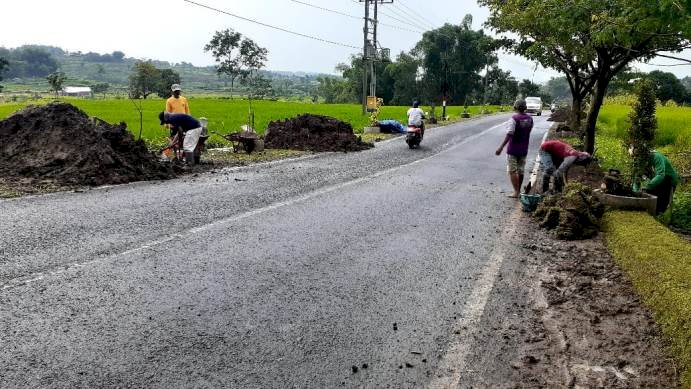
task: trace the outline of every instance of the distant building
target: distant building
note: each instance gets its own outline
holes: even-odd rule
[[[93,93],[90,87],[81,87],[71,86],[67,86],[62,88],[61,94],[62,96],[83,97],[92,97]]]

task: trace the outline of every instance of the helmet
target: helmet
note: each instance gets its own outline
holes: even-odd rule
[[[527,105],[525,100],[521,99],[517,100],[516,100],[513,107],[515,111],[524,112],[526,109],[527,111]]]
[[[412,108],[417,108],[419,107],[419,103],[418,101],[414,101],[412,105],[414,107]]]

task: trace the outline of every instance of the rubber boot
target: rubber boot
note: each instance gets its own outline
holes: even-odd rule
[[[189,152],[185,151],[184,153],[185,161],[188,166],[193,166],[195,163],[194,152]]]

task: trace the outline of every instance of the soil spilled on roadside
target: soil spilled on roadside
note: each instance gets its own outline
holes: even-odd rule
[[[143,141],[135,141],[131,133],[127,131],[125,123],[112,125],[97,118],[90,118],[86,113],[67,103],[53,103],[43,106],[30,106],[0,122],[0,178],[16,178],[31,182],[50,182],[65,186],[76,185],[89,185],[120,184],[134,181],[168,179],[176,177],[172,167],[158,161],[155,155],[149,151]]]
[[[327,116],[304,114],[294,118],[278,121],[270,122],[266,130],[265,143],[265,148],[317,151],[321,152],[330,151],[359,151],[371,148],[373,144],[362,142],[353,132],[352,126],[348,123]]]
[[[548,386],[628,388],[651,387],[675,387],[677,376],[673,363],[665,353],[663,338],[651,315],[635,292],[631,283],[615,264],[599,237],[592,240],[569,242],[546,239],[541,231],[536,240],[534,235],[528,236],[523,247],[532,251],[536,267],[540,269],[534,303],[539,318],[521,347],[523,356],[535,356],[541,360],[537,363],[519,366],[522,380]]]

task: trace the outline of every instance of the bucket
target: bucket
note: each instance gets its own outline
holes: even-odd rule
[[[523,193],[520,196],[520,201],[522,208],[523,212],[534,212],[542,198],[541,194],[536,194],[532,195]]]

